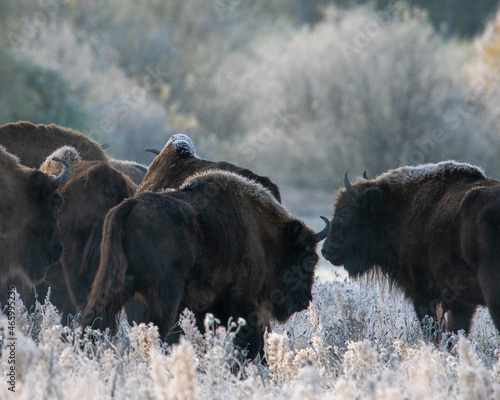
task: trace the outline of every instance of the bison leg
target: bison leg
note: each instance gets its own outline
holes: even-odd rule
[[[246,350],[246,359],[252,360],[259,354],[264,355],[260,352],[263,348],[263,341],[264,331],[260,328],[249,326],[247,325],[242,327],[234,339],[233,343],[238,349],[242,350]]]
[[[88,283],[81,278],[78,274],[73,272],[69,267],[68,269],[67,263],[63,260],[61,263],[62,269],[68,290],[68,296],[73,306],[76,313],[83,312],[87,303],[91,288]]]
[[[215,303],[209,308],[201,312],[196,313],[196,321],[200,332],[204,332],[204,320],[207,313],[213,314],[215,318],[219,319],[222,326],[227,327],[230,317],[233,322],[237,322],[240,317],[245,319],[246,325],[242,326],[233,341],[235,347],[241,350],[245,350],[247,359],[253,359],[259,354],[264,358],[263,347],[265,327],[260,320],[259,314],[253,307],[230,298],[225,298]]]
[[[467,335],[470,331],[471,321],[476,308],[477,306],[463,303],[455,302],[448,305],[448,312],[449,310],[448,318],[446,326],[447,330],[451,332],[456,333],[460,330],[464,330]]]
[[[488,308],[493,321],[498,331],[500,331],[500,292],[498,289],[498,284],[500,281],[500,271],[496,268],[481,268],[478,275],[480,285],[486,304]]]
[[[261,319],[259,312],[255,309],[246,305],[241,305],[242,308],[238,307],[230,313],[234,321],[237,321],[239,317],[245,318],[246,324],[242,326],[233,341],[234,344],[238,349],[246,351],[246,358],[252,360],[260,353],[263,348],[265,326],[268,326]]]
[[[440,333],[441,329],[437,313],[437,308],[441,303],[438,297],[434,298],[430,296],[428,297],[420,297],[414,299],[414,308],[423,331],[425,338],[432,339],[435,343],[439,343],[440,339]]]
[[[128,321],[131,326],[134,322],[137,324],[144,323],[148,323],[148,314],[147,316],[148,311],[146,305],[142,303],[143,302],[137,297],[139,296],[135,296],[127,302],[124,306]]]
[[[163,281],[159,284],[149,287],[147,293],[141,293],[147,300],[149,315],[149,320],[159,327],[160,336],[170,344],[177,343],[179,339],[180,332],[170,332],[179,318],[180,311],[179,309],[184,293],[184,276],[177,274],[172,270],[168,280]],[[168,270],[168,267],[160,270]]]
[[[71,326],[73,320],[75,316],[75,313],[73,305],[71,301],[69,301],[69,295],[66,287],[59,287],[53,286],[49,283],[43,282],[36,285],[34,289],[31,290],[33,301],[31,304],[34,304],[34,296],[33,294],[35,290],[38,297],[38,301],[43,304],[47,296],[49,287],[51,292],[50,297],[50,303],[54,305],[61,314],[61,323],[66,326]]]

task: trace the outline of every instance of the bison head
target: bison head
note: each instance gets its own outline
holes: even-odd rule
[[[312,287],[314,280],[315,267],[319,258],[316,253],[316,245],[327,236],[330,230],[330,222],[325,217],[321,217],[325,222],[325,227],[322,231],[315,233],[305,226],[301,221],[295,220],[288,222],[284,239],[284,261],[282,269],[279,274],[278,283],[278,288],[271,293],[272,311],[273,316],[280,322],[285,322],[293,313],[301,311],[307,308],[312,298]]]
[[[322,252],[323,256],[334,265],[343,266],[348,272],[350,276],[358,277],[373,267],[378,267],[390,275],[394,274],[397,245],[396,223],[390,200],[381,188],[367,180],[359,182],[353,186],[349,181],[346,171],[344,178],[345,188],[339,191],[336,203],[334,215],[331,224],[331,231],[323,245]]]
[[[62,247],[60,243],[58,221],[59,211],[62,200],[56,190],[67,182],[70,172],[70,165],[65,161],[54,157],[54,160],[61,162],[65,167],[59,176],[52,178],[38,170],[34,171],[29,175],[27,192],[28,205],[27,209],[21,211],[26,222],[21,233],[21,242],[19,243],[21,272],[32,283],[40,282],[45,276],[48,267],[60,259],[62,252]]]
[[[172,148],[179,156],[184,157],[193,157],[198,158],[193,144],[191,140],[187,135],[181,134],[175,134],[170,138],[165,147],[166,148]]]

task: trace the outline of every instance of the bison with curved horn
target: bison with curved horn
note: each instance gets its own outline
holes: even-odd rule
[[[254,358],[262,348],[264,328],[273,320],[284,322],[294,313],[306,309],[312,298],[311,292],[317,260],[316,244],[328,235],[330,224],[325,217],[326,226],[321,232],[315,233],[292,215],[260,184],[228,171],[207,171],[188,178],[179,189],[145,193],[123,202],[108,213],[105,220],[100,263],[82,324],[102,328],[110,327],[116,331],[116,317],[125,302],[136,294],[148,305],[148,320],[158,325],[161,336],[171,342],[177,341],[177,335],[168,336],[181,311],[186,307],[196,313],[213,310],[216,317],[244,318],[248,323],[235,338],[235,345],[248,349],[248,358]]]
[[[58,191],[63,200],[59,218],[59,224],[61,236],[61,243],[64,249],[60,261],[51,267],[45,281],[37,286],[37,292],[41,298],[45,297],[48,287],[52,287],[51,301],[63,314],[63,322],[66,323],[68,315],[84,311],[99,262],[99,251],[102,233],[102,227],[105,216],[109,210],[126,198],[133,196],[135,186],[132,181],[103,161],[83,161],[75,148],[68,146],[63,146],[50,155],[41,166],[41,170],[50,176],[57,176],[60,172],[61,166],[55,160],[64,159],[69,161],[72,169],[67,184]]]
[[[186,135],[182,134],[174,134],[167,142],[164,148],[161,150],[150,148],[144,150],[154,154],[157,156],[152,163],[142,183],[137,190],[136,195],[150,191],[158,191],[172,188],[176,189],[189,177],[197,173],[214,169],[233,172],[259,183],[269,190],[276,199],[281,203],[281,196],[279,187],[271,181],[268,177],[259,175],[248,169],[239,167],[233,164],[223,161],[215,162],[203,159],[199,157],[190,138]],[[140,305],[135,302],[133,307],[126,306],[128,318],[130,322],[145,322],[144,311]],[[204,323],[205,313],[218,314],[222,324],[227,324],[227,319],[220,317],[221,314],[216,310],[221,308],[215,305],[215,309],[208,309],[196,314],[197,324],[201,331],[204,329]]]
[[[62,251],[59,234],[58,218],[62,200],[57,191],[61,187],[67,182],[71,168],[65,160],[55,159],[65,166],[58,176],[50,177],[38,170],[34,170],[21,165],[18,158],[6,151],[4,147],[0,145],[0,184],[2,188],[0,199],[0,280],[4,282],[8,279],[19,275],[31,285],[44,279],[48,267],[60,259]]]
[[[440,305],[447,316],[446,326],[449,331],[455,332],[462,329],[469,332],[473,315],[478,305],[487,305],[496,327],[500,330],[500,292],[497,288],[500,277],[500,182],[486,177],[482,169],[468,164],[448,161],[435,164],[428,164],[412,167],[401,167],[382,174],[371,180],[361,179],[352,184],[345,174],[345,187],[339,190],[336,201],[331,231],[322,248],[322,255],[334,265],[343,265],[351,277],[359,277],[371,271],[379,272],[387,277],[392,284],[400,288],[413,303],[416,314],[422,323],[427,315],[438,321],[436,306]]]

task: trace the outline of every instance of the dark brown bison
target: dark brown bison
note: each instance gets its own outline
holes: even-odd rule
[[[106,213],[124,199],[133,195],[134,184],[129,179],[103,161],[78,161],[78,154],[74,148],[65,146],[55,151],[42,165],[40,169],[50,175],[58,175],[61,166],[53,161],[56,157],[73,160],[70,164],[72,169],[67,184],[58,191],[64,202],[60,211],[59,223],[61,235],[61,242],[64,248],[60,262],[54,265],[46,279],[37,289],[43,299],[48,287],[53,287],[51,301],[63,314],[63,323],[68,315],[83,311],[87,302],[93,280],[99,264],[99,250],[102,233],[102,226]]]
[[[57,149],[65,145],[71,146],[75,148],[83,160],[98,160],[107,162],[108,158],[106,154],[98,143],[81,133],[76,131],[53,124],[48,125],[40,124],[36,125],[28,122],[18,122],[16,123],[8,123],[0,126],[0,144],[6,147],[7,151],[19,157],[21,163],[26,166],[33,168],[39,168],[46,158]]]
[[[436,309],[439,304],[447,314],[447,330],[455,332],[462,329],[469,332],[472,317],[477,305],[487,305],[496,327],[500,330],[500,292],[497,287],[500,277],[500,181],[486,178],[482,170],[472,165],[449,161],[412,167],[401,167],[382,174],[371,180],[359,179],[352,186],[345,174],[345,188],[338,190],[331,232],[323,246],[322,252],[325,258],[335,265],[343,265],[351,276],[357,277],[372,271],[382,273],[412,301],[419,320],[423,321],[427,315],[438,321]]]
[[[0,199],[0,280],[4,281],[15,276],[21,276],[30,284],[41,281],[45,276],[48,267],[60,259],[62,251],[59,235],[58,218],[62,200],[57,191],[67,180],[70,173],[70,167],[66,161],[59,160],[64,166],[58,176],[53,178],[48,176],[41,171],[28,168],[20,164],[18,158],[6,151],[4,147],[0,146],[0,184],[2,192]]]
[[[142,183],[138,188],[136,195],[140,194],[147,191],[157,191],[172,188],[176,189],[190,176],[196,173],[213,169],[223,170],[233,172],[259,183],[269,190],[278,201],[281,202],[280,188],[267,177],[261,176],[256,174],[251,170],[239,167],[225,161],[215,162],[202,159],[197,155],[193,144],[188,136],[181,134],[176,134],[171,137],[162,151],[154,149],[145,149],[157,155]],[[144,312],[140,312],[141,306],[136,304],[131,308],[129,303],[126,308],[129,322],[145,322]],[[221,308],[215,305],[215,309],[209,309],[196,315],[198,326],[202,331],[204,328],[204,323],[205,313],[209,312],[218,315],[223,325],[227,325],[227,319],[220,317],[221,313],[216,310]]]
[[[100,161],[109,163],[112,167],[116,169],[130,177],[136,185],[140,184],[147,170],[146,166],[130,161],[118,160],[108,156],[104,151],[102,147],[107,148],[106,144],[102,146],[82,133],[53,124],[46,125],[42,124],[37,125],[27,122],[19,122],[15,123],[8,123],[0,126],[0,144],[6,147],[7,151],[18,156],[22,164],[29,167],[37,168],[43,163],[45,159],[57,149],[66,145],[75,148],[82,160],[89,161]]]
[[[177,134],[172,136],[165,146],[152,163],[142,183],[137,190],[138,195],[147,191],[157,191],[169,188],[177,188],[183,183],[185,179],[194,174],[200,172],[214,169],[228,171],[232,172],[253,180],[261,184],[270,191],[277,200],[281,203],[280,189],[267,177],[261,176],[256,174],[250,170],[236,166],[230,163],[223,161],[215,162],[202,159],[199,158],[189,137],[182,134]]]
[[[111,327],[116,329],[116,316],[126,301],[137,293],[148,306],[148,320],[156,323],[163,338],[167,337],[182,310],[187,307],[198,314],[214,308],[222,317],[245,318],[247,323],[234,342],[242,348],[248,345],[248,357],[254,358],[262,346],[263,331],[271,319],[284,322],[294,313],[306,309],[310,300],[315,268],[318,258],[315,251],[316,244],[329,233],[329,220],[323,232],[315,233],[294,217],[261,185],[236,174],[224,171],[208,171],[189,178],[179,189],[144,193],[134,198],[126,200],[109,212],[105,220],[100,264],[85,313],[84,324],[100,328]],[[175,336],[167,338],[171,342],[176,340]]]

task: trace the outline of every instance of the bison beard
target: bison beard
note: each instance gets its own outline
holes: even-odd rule
[[[471,320],[477,305],[487,305],[496,327],[500,330],[500,291],[496,288],[500,278],[500,182],[486,178],[480,169],[470,165],[450,161],[413,167],[403,167],[386,172],[371,180],[365,179],[357,180],[353,186],[345,175],[345,189],[340,190],[337,197],[331,232],[323,246],[322,253],[333,265],[343,265],[350,275],[357,277],[372,271],[380,272],[388,277],[391,283],[401,288],[413,303],[417,316],[422,323],[427,315],[438,321],[436,306],[440,305],[447,314],[447,330],[454,332],[462,329],[469,333]]]
[[[295,312],[305,309],[310,301],[315,267],[318,258],[315,251],[316,244],[328,234],[329,222],[322,232],[316,234],[288,213],[261,185],[229,172],[211,171],[191,177],[179,189],[155,193],[145,193],[133,199],[128,199],[110,211],[105,220],[100,264],[82,323],[99,328],[111,327],[116,330],[116,316],[126,301],[136,293],[143,298],[148,306],[148,320],[158,325],[161,336],[171,342],[176,341],[176,335],[168,336],[181,311],[187,307],[197,314],[209,309],[222,319],[243,317],[247,320],[247,325],[234,341],[241,349],[248,345],[248,358],[255,358],[262,345],[262,333],[272,318],[283,322]]]

